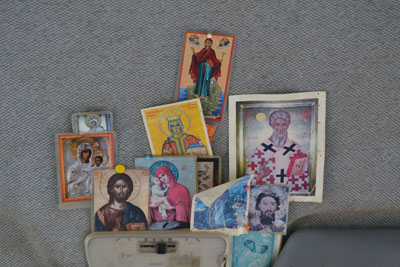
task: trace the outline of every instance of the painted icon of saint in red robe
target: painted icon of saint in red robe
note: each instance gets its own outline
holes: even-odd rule
[[[196,53],[193,47],[192,49],[193,53],[192,60],[189,72],[193,81],[196,85],[195,86],[194,94],[199,96],[206,97],[210,95],[210,84],[216,84],[217,79],[221,76],[221,61],[216,58],[216,54],[212,47],[213,42],[211,38],[207,38],[204,42],[205,46],[200,52]]]

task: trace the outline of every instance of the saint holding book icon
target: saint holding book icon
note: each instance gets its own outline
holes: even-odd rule
[[[309,192],[310,178],[308,168],[308,155],[302,151],[300,145],[296,141],[289,139],[288,130],[291,123],[291,116],[289,112],[281,109],[271,112],[268,122],[273,131],[271,136],[258,144],[248,162],[246,174],[255,174],[255,179],[258,184],[287,184],[291,185],[291,191],[298,193]],[[261,115],[258,121],[263,122],[266,118],[264,113],[261,119]]]

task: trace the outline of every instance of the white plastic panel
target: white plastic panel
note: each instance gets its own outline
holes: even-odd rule
[[[134,266],[143,267],[147,266],[156,267],[187,267],[191,266],[196,267],[217,267],[224,266],[228,259],[230,248],[229,238],[226,235],[218,234],[185,232],[158,232],[132,232],[110,233],[93,233],[88,236],[85,241],[85,246],[88,263],[90,267],[112,267],[110,266],[130,267]],[[157,254],[154,247],[154,253],[152,253],[152,244],[156,245],[158,243],[166,243],[169,247],[166,254]],[[146,245],[146,247],[139,247],[142,245]]]

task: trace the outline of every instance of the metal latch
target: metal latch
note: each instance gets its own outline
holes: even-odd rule
[[[140,242],[139,243],[139,253],[150,253],[159,254],[176,253],[176,244],[175,242],[167,241],[169,242],[161,241],[142,241]]]

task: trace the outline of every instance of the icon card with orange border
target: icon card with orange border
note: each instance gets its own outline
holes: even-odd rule
[[[114,162],[115,132],[109,132],[107,133],[94,133],[88,134],[62,133],[56,134],[55,142],[57,162],[58,179],[57,180],[59,190],[59,208],[63,209],[86,208],[90,207],[90,201],[92,198],[92,193],[93,171],[97,169],[108,169],[113,168]]]

